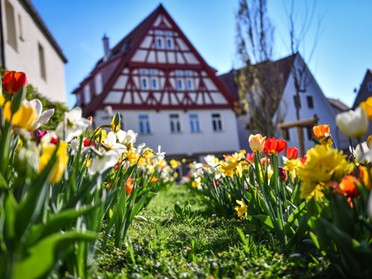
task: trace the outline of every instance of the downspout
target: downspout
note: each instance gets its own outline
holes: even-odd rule
[[[2,21],[3,21],[4,17],[3,18],[2,4],[3,4],[1,0],[0,5],[0,17],[1,21],[0,34],[0,44],[1,42],[0,49],[0,55],[1,65],[4,70],[6,68],[5,63],[5,52],[4,45],[5,47],[4,38],[4,33],[3,26],[5,26]]]

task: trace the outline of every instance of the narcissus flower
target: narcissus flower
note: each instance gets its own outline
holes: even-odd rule
[[[120,157],[120,153],[116,150],[109,150],[109,151],[99,154],[99,156],[94,157],[91,162],[88,170],[89,174],[93,175],[97,173],[101,174],[108,169],[115,166],[118,161]]]
[[[91,123],[88,119],[82,118],[82,111],[79,107],[75,107],[70,111],[66,113],[65,114],[65,121],[60,122],[57,127],[56,129],[56,133],[59,138],[63,138],[63,136],[65,136],[65,140],[66,142],[70,142],[73,138],[82,134],[85,130],[87,128],[91,125]]]
[[[237,212],[238,217],[241,218],[246,216],[247,214],[248,207],[245,203],[244,200],[236,200],[236,203],[240,206],[236,206],[235,209]]]
[[[49,177],[49,182],[52,183],[58,183],[62,178],[69,159],[69,158],[67,154],[67,150],[68,146],[66,142],[60,142],[58,146],[57,155],[56,159]],[[39,173],[44,169],[51,159],[54,153],[57,146],[53,144],[48,144],[50,145],[44,145],[42,148],[42,153],[40,157],[39,172]]]
[[[27,85],[28,81],[26,74],[22,72],[10,71],[5,71],[4,74],[3,83],[3,87],[4,91],[11,94],[15,94],[22,88]]]
[[[366,100],[362,102],[361,102],[359,106],[363,108],[365,111],[369,120],[372,120],[372,97],[370,97]]]
[[[266,137],[264,137],[260,134],[256,134],[256,135],[251,134],[249,137],[248,141],[252,152],[262,152],[264,145],[264,143],[266,139]]]
[[[338,114],[336,117],[336,123],[337,125],[344,134],[350,138],[360,138],[367,132],[368,128],[368,120],[367,115],[364,109],[360,107],[357,107],[354,112],[353,110],[352,110]]]
[[[27,104],[22,103],[18,110],[15,112],[13,116],[12,117],[11,108],[11,102],[6,102],[4,109],[4,119],[9,122],[11,122],[12,126],[19,128],[22,128],[30,131],[34,129],[34,123],[36,123],[38,119],[37,113],[35,109],[32,107],[25,105]]]
[[[354,166],[352,163],[348,162],[342,152],[332,148],[322,145],[317,145],[306,152],[306,162],[297,167],[297,175],[302,181],[300,197],[309,200],[314,196],[317,200],[321,199],[323,195],[321,192],[328,182],[333,181],[340,181],[342,177],[352,172]]]
[[[269,138],[265,141],[263,150],[268,154],[272,155],[273,154],[278,154],[285,150],[287,146],[287,142],[286,141],[281,139],[279,140],[275,138]]]
[[[54,109],[50,109],[46,110],[43,112],[43,106],[40,100],[36,99],[35,99],[28,101],[29,100],[24,100],[23,102],[26,106],[31,107],[35,109],[37,115],[37,119],[35,123],[33,124],[34,128],[35,129],[39,128],[39,127],[48,122],[53,115],[54,113]]]

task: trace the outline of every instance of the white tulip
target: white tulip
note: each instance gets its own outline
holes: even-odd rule
[[[336,123],[337,125],[344,134],[350,138],[359,138],[361,137],[367,132],[368,128],[368,118],[366,114],[364,109],[358,107],[355,111],[351,110],[341,113],[336,116]]]

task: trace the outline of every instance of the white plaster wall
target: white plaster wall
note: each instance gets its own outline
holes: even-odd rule
[[[161,145],[163,150],[169,155],[185,154],[190,155],[197,153],[208,154],[213,154],[219,152],[230,152],[239,150],[239,144],[236,119],[234,113],[230,110],[191,110],[186,112],[177,110],[171,110],[162,112],[150,111],[122,111],[124,128],[126,130],[131,129],[138,133],[138,114],[149,114],[152,133],[147,135],[138,134],[137,144],[143,142],[155,150],[157,150],[158,145]],[[181,133],[170,133],[170,121],[169,114],[176,113],[180,114],[181,128]],[[199,116],[199,120],[201,132],[197,133],[190,133],[189,118],[189,113],[197,113]],[[221,113],[223,131],[219,132],[213,132],[211,113]],[[111,119],[107,119],[105,112],[101,110],[96,112],[95,121],[96,126],[109,123]],[[113,111],[115,113],[121,111]]]
[[[4,34],[5,38],[4,43],[5,58],[6,68],[9,70],[22,71],[26,73],[30,83],[37,88],[40,93],[48,98],[52,101],[56,101],[66,103],[66,89],[64,68],[64,64],[54,49],[49,43],[27,12],[23,8],[19,1],[13,0],[8,1],[13,5],[15,14],[15,23],[17,32],[17,50],[7,42],[6,21],[5,15],[1,20],[5,30]],[[44,49],[46,72],[46,80],[41,78],[39,64],[38,41]],[[20,39],[18,17],[19,13],[22,16],[23,40]],[[5,1],[1,1],[2,9],[5,12]]]
[[[335,115],[328,101],[313,77],[311,75],[308,71],[308,81],[306,87],[306,92],[300,94],[301,105],[300,112],[300,120],[312,119],[316,113],[319,119],[318,124],[329,124],[331,129],[331,133],[334,137],[337,133],[337,127],[335,121]],[[294,102],[295,89],[293,76],[291,73],[285,87],[283,98],[280,105],[280,111],[284,116],[284,122],[287,123],[296,121],[296,112]],[[299,147],[297,132],[297,128],[293,128],[289,130],[290,132],[290,139],[288,142],[288,146],[294,146]],[[306,130],[303,128],[305,149],[308,149],[314,146],[313,141],[308,139]],[[311,95],[313,99],[314,108],[308,108],[306,97]],[[296,59],[297,63],[301,63],[302,62]]]

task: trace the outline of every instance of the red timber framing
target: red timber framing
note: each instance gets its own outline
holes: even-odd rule
[[[114,110],[167,110],[180,109],[184,110],[195,109],[232,109],[233,99],[225,87],[216,76],[214,71],[203,59],[167,12],[161,4],[157,9],[153,12],[111,50],[109,57],[100,60],[92,72],[73,93],[81,96],[79,100],[84,100],[84,88],[88,83],[91,90],[90,103],[86,102],[83,107],[84,115],[94,115],[94,111],[103,109],[109,104]],[[94,77],[101,73],[103,82],[102,94],[94,94]]]

